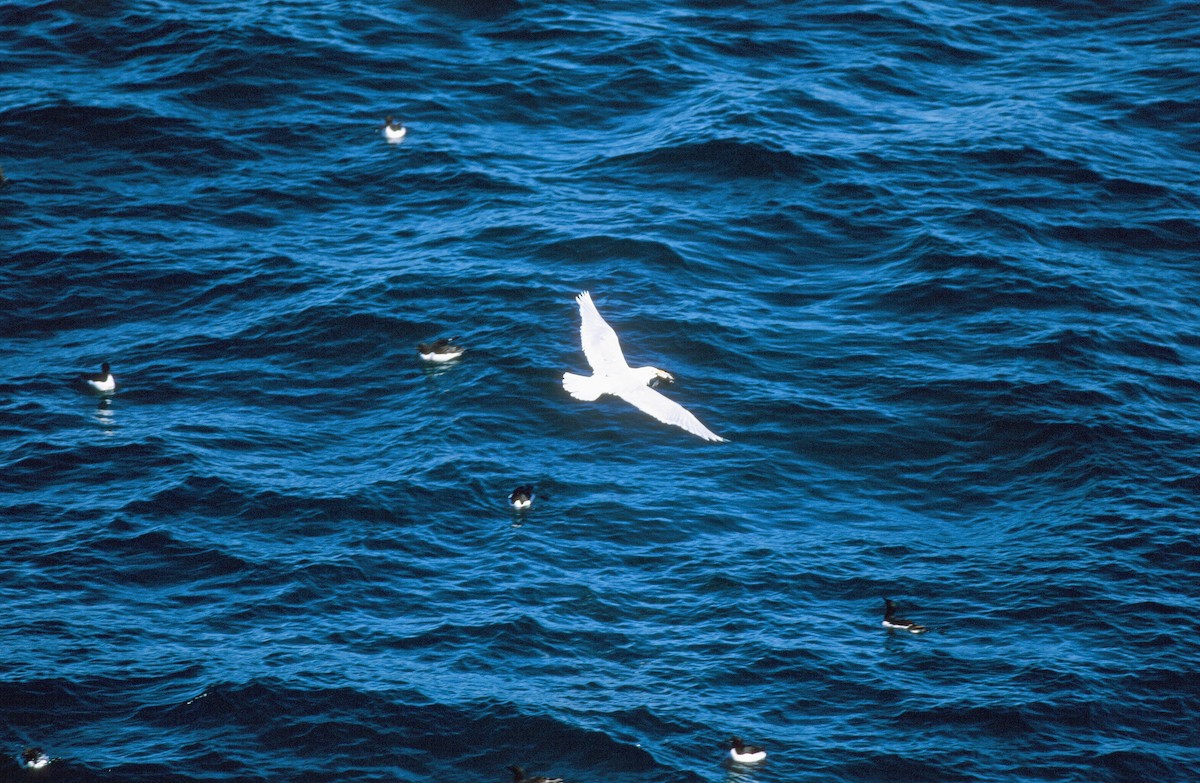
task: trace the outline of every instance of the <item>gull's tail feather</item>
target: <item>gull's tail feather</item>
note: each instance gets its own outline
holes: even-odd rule
[[[563,376],[563,387],[574,398],[584,401],[594,401],[606,391],[594,376],[583,376],[567,372]]]

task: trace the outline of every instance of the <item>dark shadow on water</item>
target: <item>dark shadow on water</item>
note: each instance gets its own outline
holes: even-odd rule
[[[464,18],[487,20],[500,18],[519,9],[520,5],[516,0],[419,0],[420,4],[432,9]]]

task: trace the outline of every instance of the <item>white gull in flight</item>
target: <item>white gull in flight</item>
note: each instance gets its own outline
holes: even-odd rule
[[[581,338],[583,351],[594,372],[590,377],[564,372],[563,387],[576,399],[592,402],[604,393],[617,396],[664,423],[680,427],[706,440],[719,442],[727,440],[707,429],[693,414],[677,403],[647,385],[656,379],[674,380],[668,372],[649,366],[636,368],[629,367],[625,359],[616,333],[604,320],[596,309],[589,292],[585,291],[576,297],[581,313]]]

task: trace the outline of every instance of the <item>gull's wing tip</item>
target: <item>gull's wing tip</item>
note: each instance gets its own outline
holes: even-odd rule
[[[718,435],[705,427],[703,432],[701,432],[685,427],[683,428],[707,441],[717,443],[724,443],[729,442],[729,439]]]
[[[683,406],[650,387],[641,387],[636,389],[620,391],[616,394],[637,408],[664,423],[678,427],[704,440],[714,442],[723,442],[727,440],[711,431]]]

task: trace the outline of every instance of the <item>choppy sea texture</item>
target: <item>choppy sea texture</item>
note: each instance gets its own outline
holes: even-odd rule
[[[1195,3],[484,2],[204,4],[52,0],[0,6],[0,168],[0,519],[0,779],[26,781],[507,781],[507,764],[582,781],[776,783],[799,781],[1186,781],[1200,758],[1197,625],[1200,303],[1200,96]],[[731,443],[707,444],[614,400],[580,404],[561,390],[562,371],[586,371],[573,296],[586,288],[620,336],[630,362],[667,368],[679,381],[664,390]],[[71,378],[109,360],[121,387],[111,400],[80,393]],[[423,367],[415,344],[457,335],[468,352],[451,366]],[[731,768],[722,742],[735,734],[769,749],[764,765]],[[880,627],[884,596],[932,631],[917,636]],[[514,514],[504,498],[524,482],[539,488],[533,510]],[[20,770],[15,756],[35,744],[56,760],[42,771]],[[379,131],[390,113],[410,128],[402,144],[387,144]]]

